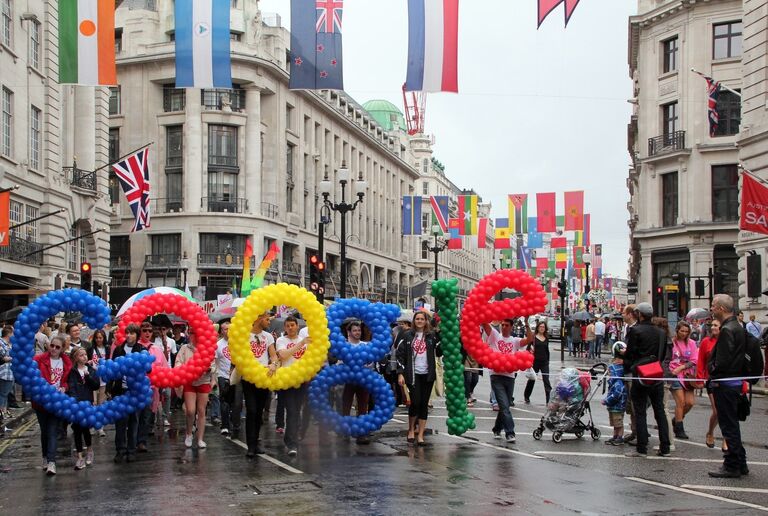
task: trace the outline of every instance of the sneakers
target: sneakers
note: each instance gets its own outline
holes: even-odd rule
[[[88,466],[92,465],[94,461],[94,453],[92,448],[88,448],[86,451],[85,463]]]
[[[284,434],[284,428],[281,427],[277,427],[276,429],[276,433],[280,434]]]
[[[466,405],[468,406],[466,407],[474,407],[474,404],[472,400],[468,400]]]
[[[222,428],[220,433],[225,436],[228,435],[229,435],[229,430],[226,428]]]
[[[656,455],[662,457],[669,457],[671,456],[671,452],[668,450],[661,450],[657,451]]]
[[[635,458],[646,458],[647,456],[647,452],[641,452],[636,450],[632,450],[624,454],[626,457]]]
[[[722,466],[717,470],[708,472],[708,475],[713,478],[740,478],[742,474],[739,470],[735,470],[729,469],[723,466]]]
[[[297,456],[297,450],[294,448],[290,448],[288,451],[288,455],[292,457]]]
[[[103,429],[99,429],[98,434],[99,437],[106,437],[106,433]]]
[[[615,436],[605,441],[605,445],[619,446],[624,444],[624,438]]]
[[[190,434],[186,435],[186,436],[184,441],[185,447],[190,448],[192,447],[193,441],[193,436]]]
[[[506,442],[509,443],[514,443],[516,442],[516,438],[514,433],[510,434],[507,434],[506,437]]]
[[[493,433],[494,439],[501,439],[501,432],[499,431],[493,430]]]
[[[207,444],[202,440],[199,440],[198,443],[198,447],[199,449],[203,449],[207,448]]]
[[[524,402],[526,405],[530,405],[531,403],[530,399],[525,399]]]
[[[624,437],[624,443],[628,444],[633,442],[636,440],[636,436],[634,433],[630,433]]]
[[[46,473],[48,476],[52,476],[56,475],[56,464],[53,462],[48,462],[47,465],[46,469]]]
[[[171,424],[166,418],[163,423],[163,426],[168,427],[172,426],[171,425]]]
[[[80,454],[77,459],[74,468],[76,470],[80,470],[85,469],[86,465],[85,460],[82,455],[83,454]]]

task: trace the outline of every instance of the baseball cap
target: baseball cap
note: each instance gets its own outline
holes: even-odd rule
[[[638,313],[646,317],[652,317],[654,312],[651,303],[643,302],[636,305],[636,309]]]

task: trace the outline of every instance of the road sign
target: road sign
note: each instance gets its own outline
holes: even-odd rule
[[[666,285],[663,287],[665,292],[677,292],[680,290],[679,289],[678,285]]]

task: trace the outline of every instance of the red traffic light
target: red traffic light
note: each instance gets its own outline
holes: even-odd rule
[[[661,294],[662,292],[662,288],[660,285],[658,288],[657,286],[656,292],[657,290],[657,294]]]
[[[81,273],[87,273],[91,272],[91,264],[88,262],[82,262],[80,268]]]
[[[325,263],[323,262],[318,262],[316,265],[318,271],[324,271],[325,269]]]
[[[316,255],[312,255],[309,260],[311,265],[316,266],[320,261],[319,257]]]

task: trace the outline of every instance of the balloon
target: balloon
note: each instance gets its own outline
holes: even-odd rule
[[[261,388],[272,390],[281,390],[298,387],[312,379],[323,366],[326,361],[330,344],[328,339],[329,331],[325,311],[314,295],[305,289],[294,285],[280,283],[253,290],[236,312],[229,329],[229,348],[232,362],[245,380]],[[249,337],[254,320],[261,314],[280,304],[289,305],[299,310],[307,324],[311,341],[303,355],[290,366],[278,368],[272,376],[268,376],[268,368],[259,363],[251,351]]]
[[[20,383],[33,402],[59,417],[84,427],[92,427],[112,423],[148,406],[152,400],[152,393],[146,373],[150,370],[154,358],[145,352],[133,354],[113,360],[101,360],[96,374],[106,381],[125,378],[128,391],[103,404],[95,406],[87,402],[80,402],[62,393],[42,378],[37,364],[34,360],[34,335],[41,324],[59,312],[78,311],[82,313],[83,320],[90,328],[100,328],[110,322],[110,310],[103,300],[85,291],[73,289],[66,289],[52,292],[38,298],[22,312],[16,322],[11,340],[12,367],[16,381]]]
[[[116,343],[122,343],[125,338],[125,328],[132,323],[141,324],[145,319],[158,313],[174,314],[186,321],[194,332],[196,337],[194,354],[188,362],[177,368],[172,368],[158,366],[153,368],[149,375],[152,385],[161,388],[180,387],[201,376],[209,367],[214,358],[217,341],[217,336],[213,325],[201,307],[187,298],[174,294],[155,293],[144,297],[135,302],[121,317],[115,337]]]

